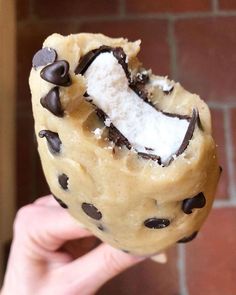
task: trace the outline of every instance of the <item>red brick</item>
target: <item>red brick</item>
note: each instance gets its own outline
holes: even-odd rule
[[[232,17],[222,18],[199,19],[181,20],[176,23],[175,34],[177,42],[177,53],[178,77],[181,82],[190,90],[200,94],[202,98],[210,101],[227,102],[233,102],[235,98],[236,87],[235,78],[236,52],[235,53],[236,44],[236,40],[235,36],[236,32],[236,18]]]
[[[236,1],[234,0],[219,0],[219,8],[223,10],[236,10]]]
[[[87,1],[70,0],[69,2],[65,1],[49,0],[51,1],[45,0],[35,0],[34,5],[34,14],[43,19],[46,18],[54,18],[52,19],[58,18],[67,19],[71,17],[77,18],[83,16],[88,16],[111,15],[118,13],[118,7],[119,1],[117,0],[110,1],[104,0],[85,0]]]
[[[220,110],[212,109],[211,112],[212,116],[212,120],[213,136],[216,142],[217,146],[217,151],[219,160],[219,164],[223,169],[218,186],[216,194],[216,198],[227,198],[229,197],[229,193],[228,189],[229,185],[228,172],[227,165],[226,152],[225,141],[224,120],[224,115],[222,110]]]
[[[16,3],[16,8],[17,20],[21,20],[26,19],[29,17],[30,10],[29,12],[30,7],[29,0],[17,0]]]
[[[80,31],[91,32],[97,33],[100,32],[109,36],[114,37],[126,37],[133,41],[138,39],[142,40],[141,52],[139,56],[145,67],[153,69],[156,73],[163,75],[168,75],[170,72],[170,55],[167,38],[167,22],[163,20],[147,20],[143,21],[132,20],[128,21],[123,21],[101,22],[91,22],[83,24],[80,28]]]
[[[235,172],[234,179],[235,177],[234,183],[236,183],[236,108],[233,108],[231,111],[230,116],[231,114],[231,130],[230,135],[232,139],[233,143],[233,161],[235,169],[234,168]]]
[[[167,295],[180,294],[179,290],[178,281],[178,274],[176,266],[177,256],[175,247],[168,251],[168,263],[163,265],[157,263],[150,260],[145,261],[140,264],[133,267],[116,277],[103,286],[97,294],[98,295],[108,295],[106,294],[119,295],[144,294],[147,295],[162,294]]]
[[[36,23],[30,23],[23,25],[18,25],[17,44],[17,92],[18,96],[17,103],[20,105],[24,104],[30,113],[31,109],[30,92],[28,84],[28,78],[32,64],[32,58],[34,54],[38,49],[42,47],[42,43],[47,36],[55,32],[61,33],[66,35],[71,33],[76,32],[75,26],[69,22],[67,23],[55,22],[48,24],[38,22]]]
[[[127,6],[126,4],[127,10],[128,12],[135,13],[161,13],[166,12],[164,13],[172,12],[176,13],[183,12],[205,11],[211,10],[211,1],[209,0],[203,0],[199,1],[191,0],[185,1],[187,0],[164,0],[166,1],[160,0],[145,0],[147,1],[139,0],[141,1],[133,0],[126,0]]]
[[[17,111],[16,134],[17,138],[16,139],[16,174],[17,180],[16,178],[17,184],[17,206],[18,208],[28,203],[31,198],[32,198],[33,192],[34,175],[33,174],[33,154],[36,147],[33,138],[34,134],[33,125],[33,119],[31,114],[24,114]]]
[[[209,295],[236,294],[236,286],[235,282],[236,272],[236,263],[235,265],[236,257],[236,237],[235,233],[236,223],[236,208],[223,208],[219,209],[214,209],[199,234],[196,240],[186,246],[186,269],[187,283],[190,295]]]

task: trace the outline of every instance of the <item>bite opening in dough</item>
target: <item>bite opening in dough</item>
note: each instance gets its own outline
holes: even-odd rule
[[[121,48],[115,48],[103,47],[87,54],[81,62],[77,70],[77,73],[83,74],[86,79],[88,100],[94,104],[104,116],[104,122],[107,127],[115,129],[123,137],[126,146],[145,158],[149,158],[156,161],[160,164],[165,164],[169,163],[171,159],[183,152],[192,136],[196,121],[197,112],[194,110],[191,118],[187,116],[183,116],[176,114],[171,114],[163,112],[154,107],[148,99],[144,99],[135,88],[130,75],[125,54]],[[170,91],[172,86],[160,85],[166,91]]]

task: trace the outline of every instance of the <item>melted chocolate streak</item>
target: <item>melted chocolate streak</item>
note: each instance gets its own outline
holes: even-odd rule
[[[128,68],[128,64],[126,62],[126,55],[124,50],[120,47],[113,48],[105,45],[93,50],[92,50],[82,57],[82,59],[79,64],[75,70],[75,74],[79,74],[83,75],[95,59],[100,53],[108,52],[112,52],[114,56],[122,67],[127,77],[129,83],[129,87],[142,99],[157,110],[161,112],[165,115],[171,117],[176,117],[180,119],[184,119],[190,121],[189,126],[186,133],[183,141],[179,149],[174,155],[178,156],[183,153],[187,147],[191,138],[192,138],[196,123],[201,130],[202,127],[197,109],[193,109],[192,118],[186,115],[182,115],[165,112],[157,109],[153,103],[149,99],[147,90],[145,89],[145,85],[149,79],[148,75],[143,75],[133,80],[131,79],[131,75]],[[131,145],[127,138],[126,138],[112,123],[109,128],[108,138],[112,141],[118,146],[124,145],[129,149],[131,149]],[[167,166],[174,160],[173,155],[169,160],[164,163],[161,162],[161,156],[144,153],[138,153],[138,155],[146,159],[149,159],[157,161],[160,164]],[[96,112],[99,118],[100,118],[104,121],[108,116],[100,109],[96,107]]]
[[[124,145],[129,149],[132,147],[127,138],[111,123],[111,124],[108,130],[108,138],[109,140],[114,142],[116,144],[114,145],[120,146],[120,147]],[[106,113],[101,110],[102,109],[97,108],[96,111],[98,117],[104,121],[105,121],[108,116],[107,117]]]

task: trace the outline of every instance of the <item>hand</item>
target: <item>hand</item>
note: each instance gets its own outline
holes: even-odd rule
[[[107,281],[125,269],[144,259],[145,258],[131,256],[104,243],[88,253],[78,258],[73,257],[73,255],[63,247],[67,241],[85,238],[92,235],[86,230],[81,228],[75,220],[64,210],[60,207],[50,195],[39,199],[32,204],[26,206],[18,211],[14,224],[14,237],[10,253],[7,270],[1,295],[17,294],[20,295],[30,295],[34,294],[43,295],[73,295],[77,294],[84,295],[89,295],[93,294]]]

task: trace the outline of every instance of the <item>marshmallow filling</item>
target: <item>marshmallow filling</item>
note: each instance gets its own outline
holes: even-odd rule
[[[77,73],[83,74],[86,79],[87,85],[87,91],[93,104],[100,110],[100,118],[102,113],[106,127],[117,131],[119,135],[126,141],[125,145],[129,148],[133,148],[136,152],[145,158],[156,160],[161,164],[167,163],[176,156],[182,153],[186,148],[193,134],[197,118],[197,112],[193,109],[193,114],[191,118],[175,114],[165,113],[157,109],[149,102],[139,95],[131,81],[127,65],[124,63],[125,57],[125,53],[120,54],[120,60],[115,53],[115,49],[105,47],[106,49],[101,51],[95,50],[86,57],[77,68]]]

